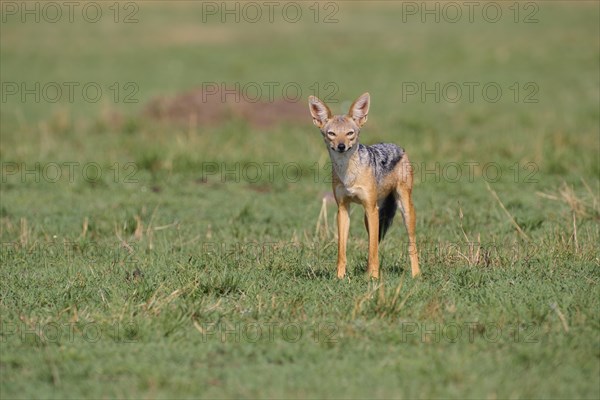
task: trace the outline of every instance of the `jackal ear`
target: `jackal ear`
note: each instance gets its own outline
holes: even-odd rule
[[[357,123],[359,127],[363,126],[366,122],[368,117],[368,113],[370,104],[370,96],[368,92],[363,94],[358,98],[354,102],[351,106],[349,111],[349,115]]]
[[[318,127],[321,128],[324,126],[328,119],[330,119],[332,115],[330,110],[325,103],[316,97],[311,95],[309,98],[309,108],[313,119],[313,123]]]

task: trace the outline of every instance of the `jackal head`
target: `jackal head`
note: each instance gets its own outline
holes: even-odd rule
[[[346,115],[338,115],[332,116],[331,112],[327,105],[315,96],[309,96],[309,108],[313,119],[313,123],[320,129],[326,144],[331,150],[341,153],[348,151],[358,144],[360,129],[367,121],[370,102],[370,97],[369,93],[364,93],[354,101]]]

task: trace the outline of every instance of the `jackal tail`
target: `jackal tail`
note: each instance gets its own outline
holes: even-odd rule
[[[392,224],[395,215],[397,210],[397,203],[393,193],[390,193],[385,199],[382,205],[379,209],[379,243],[384,238],[387,231]]]

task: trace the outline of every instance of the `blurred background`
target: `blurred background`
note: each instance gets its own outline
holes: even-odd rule
[[[449,159],[478,159],[485,157],[533,161],[545,167],[548,152],[561,151],[558,147],[594,148],[598,98],[597,6],[591,2],[456,3],[452,2],[279,2],[268,4],[254,2],[175,2],[79,3],[75,5],[3,2],[2,27],[2,124],[4,143],[2,156],[11,159],[53,157],[79,142],[54,139],[53,128],[81,134],[81,145],[112,152],[88,134],[95,130],[106,134],[156,132],[155,119],[166,120],[156,141],[138,144],[136,151],[143,152],[160,143],[161,163],[175,162],[182,150],[162,143],[172,143],[183,128],[193,127],[197,143],[185,144],[185,153],[194,148],[197,157],[210,148],[206,154],[229,158],[222,139],[209,134],[217,131],[227,135],[222,125],[237,123],[234,130],[242,135],[237,149],[251,159],[284,152],[291,144],[310,161],[320,154],[318,133],[311,129],[305,108],[306,98],[313,93],[332,103],[334,112],[345,112],[350,102],[364,91],[372,92],[372,113],[363,141],[393,140],[410,148],[418,160]],[[596,166],[592,152],[584,151],[551,162],[550,167],[566,172],[580,167],[589,174]],[[24,136],[11,134],[17,129],[33,128],[32,138],[41,138],[46,127],[46,140],[22,140]],[[302,133],[293,129],[280,129],[284,124],[302,126]]]

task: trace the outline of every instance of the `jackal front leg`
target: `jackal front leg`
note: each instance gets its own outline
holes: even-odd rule
[[[349,223],[348,204],[344,202],[340,202],[338,205],[337,224],[338,224],[338,248],[337,271],[337,277],[341,279],[345,276],[346,270],[347,259],[346,258],[346,252],[347,242],[349,230]]]

